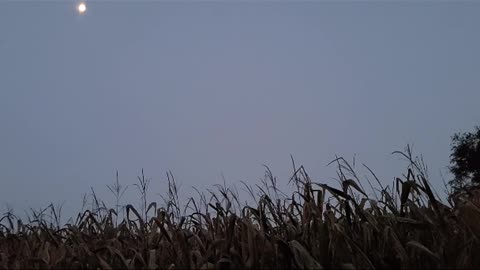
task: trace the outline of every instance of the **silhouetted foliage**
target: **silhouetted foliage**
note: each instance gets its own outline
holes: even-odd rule
[[[480,200],[480,196],[464,197],[461,204],[445,205],[432,189],[422,159],[413,155],[408,146],[405,152],[395,151],[409,161],[406,172],[389,185],[384,185],[369,168],[365,165],[377,182],[371,182],[367,176],[364,181],[359,178],[354,166],[341,157],[332,161],[337,167],[339,186],[333,186],[312,180],[303,166],[297,167],[292,158],[293,172],[289,182],[296,191],[286,194],[279,190],[277,179],[268,167],[262,181],[253,187],[243,183],[255,202],[248,205],[241,202],[237,188],[217,185],[206,194],[198,191],[198,196],[189,198],[181,214],[177,185],[171,171],[167,175],[168,188],[164,204],[148,201],[147,192],[149,180],[143,173],[137,179],[142,203],[137,210],[133,204],[120,205],[125,211],[118,224],[116,210],[108,207],[93,191],[91,209],[84,210],[62,227],[57,226],[61,210],[53,204],[38,211],[33,210],[26,224],[9,209],[0,218],[0,269],[232,269],[292,269],[296,270],[321,269],[480,269]],[[362,182],[369,182],[370,191],[363,188]],[[112,188],[114,195],[122,188]],[[116,181],[115,186],[122,186]]]
[[[452,137],[452,152],[450,161],[452,165],[449,170],[454,174],[454,179],[450,182],[454,194],[459,194],[467,192],[470,190],[480,187],[480,127],[476,126],[474,132],[458,133]]]

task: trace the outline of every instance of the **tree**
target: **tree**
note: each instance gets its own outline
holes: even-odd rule
[[[456,133],[452,138],[452,153],[450,156],[450,164],[451,162],[450,170],[454,176],[454,179],[449,182],[453,190],[453,194],[461,194],[480,187],[480,127],[476,126],[474,132]]]

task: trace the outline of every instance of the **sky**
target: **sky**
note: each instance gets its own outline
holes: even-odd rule
[[[307,1],[303,2],[205,1],[86,1],[87,13],[79,15],[74,1],[0,1],[0,205],[20,212],[31,207],[37,209],[52,203],[63,203],[68,215],[78,210],[84,193],[89,193],[91,186],[107,202],[111,197],[106,186],[114,181],[117,169],[121,183],[130,185],[126,197],[135,201],[138,195],[133,184],[143,168],[146,176],[152,179],[148,200],[160,201],[158,194],[165,194],[166,171],[171,170],[183,196],[191,196],[194,186],[201,189],[210,188],[217,183],[238,184],[241,180],[254,185],[264,176],[264,164],[269,166],[282,185],[287,183],[292,171],[291,154],[297,165],[303,164],[314,181],[336,185],[335,167],[326,165],[338,155],[352,161],[354,157],[361,176],[368,175],[359,164],[366,163],[386,185],[403,173],[406,163],[392,152],[412,143],[416,153],[422,154],[429,168],[430,180],[439,193],[443,192],[443,180],[447,181],[451,138],[454,133],[471,130],[480,122],[480,34],[480,2],[384,2],[380,1],[350,2]]]

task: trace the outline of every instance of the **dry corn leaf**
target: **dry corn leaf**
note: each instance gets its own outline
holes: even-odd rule
[[[323,269],[323,268],[310,254],[305,247],[302,246],[298,241],[294,240],[293,240],[288,243],[288,244],[296,262],[300,269]]]

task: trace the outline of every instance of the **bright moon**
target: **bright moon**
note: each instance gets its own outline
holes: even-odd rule
[[[78,11],[81,15],[82,14],[86,12],[86,7],[85,3],[80,3],[78,6]]]

